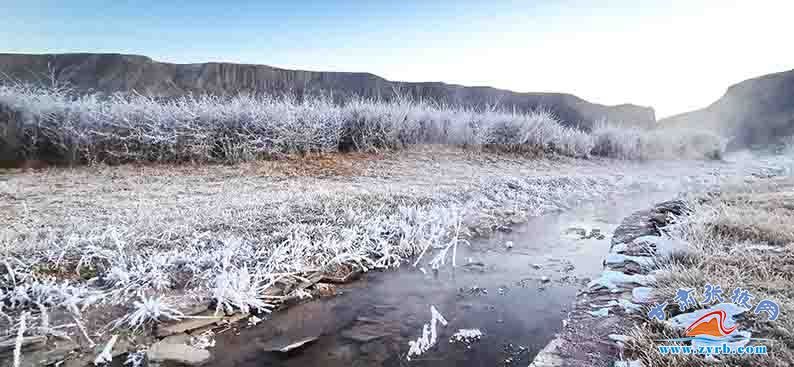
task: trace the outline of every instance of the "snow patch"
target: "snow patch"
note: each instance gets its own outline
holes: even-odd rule
[[[618,289],[620,284],[636,284],[646,286],[655,283],[655,277],[648,275],[641,275],[637,274],[633,275],[628,275],[624,273],[616,271],[607,270],[602,272],[600,277],[590,282],[587,287],[590,289],[606,288],[611,290]]]
[[[642,309],[643,306],[624,299],[620,299],[619,301],[620,305],[624,310],[627,313],[631,313],[636,312]]]
[[[587,313],[595,317],[607,317],[609,314],[609,308],[602,308],[595,311],[587,311]]]
[[[658,236],[649,235],[647,236],[642,236],[635,239],[631,242],[638,244],[646,243],[655,245],[655,253],[659,256],[666,256],[676,252],[684,251],[688,249],[690,245],[684,240],[667,236],[662,237]]]
[[[632,302],[639,304],[646,304],[651,302],[653,292],[653,288],[647,287],[637,287],[632,289]]]

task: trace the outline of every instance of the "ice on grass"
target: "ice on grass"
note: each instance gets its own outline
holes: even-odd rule
[[[431,322],[423,325],[422,336],[414,341],[409,341],[409,350],[407,354],[406,359],[410,361],[412,357],[420,356],[432,347],[437,343],[437,324],[444,326],[448,324],[446,320],[438,311],[435,306],[431,306]]]

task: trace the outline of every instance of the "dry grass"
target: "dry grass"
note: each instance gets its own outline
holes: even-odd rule
[[[765,316],[748,312],[740,323],[742,329],[752,331],[754,338],[771,338],[769,354],[765,356],[744,356],[722,357],[720,365],[741,366],[791,366],[794,362],[794,260],[794,180],[765,180],[757,184],[728,188],[708,199],[691,202],[695,213],[670,228],[672,234],[689,242],[691,247],[689,252],[671,257],[668,262],[666,272],[659,278],[657,299],[672,300],[678,288],[693,288],[700,291],[706,283],[721,285],[727,300],[733,287],[748,289],[755,297],[754,304],[763,299],[772,299],[781,306],[781,316],[775,321],[767,321]],[[650,323],[638,320],[642,325],[632,334],[638,340],[628,345],[629,355],[642,360],[645,366],[712,366],[716,363],[689,356],[664,356],[658,353],[654,339],[682,337],[682,332],[656,322]]]

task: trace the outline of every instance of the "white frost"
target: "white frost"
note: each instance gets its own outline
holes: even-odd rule
[[[624,273],[616,271],[611,271],[607,270],[602,272],[600,277],[592,281],[588,284],[588,288],[591,289],[598,288],[617,289],[620,284],[637,284],[645,286],[653,284],[655,281],[655,277],[648,275],[641,275],[637,274],[633,275],[628,275]]]
[[[480,339],[484,334],[478,329],[459,329],[450,339],[450,343],[471,343]]]
[[[662,237],[649,235],[636,238],[632,241],[639,244],[646,243],[655,245],[655,252],[657,256],[664,256],[669,255],[674,252],[684,251],[689,247],[688,243],[680,239],[674,238],[667,236]]]
[[[632,290],[632,302],[642,304],[648,303],[652,300],[653,288],[647,287],[637,287]]]
[[[595,311],[587,311],[587,313],[595,317],[605,317],[609,315],[609,308],[602,308]]]
[[[447,320],[439,313],[435,306],[431,306],[431,320],[430,324],[423,324],[422,336],[415,341],[409,341],[409,350],[406,359],[410,361],[412,356],[419,356],[436,344],[437,340],[437,323],[441,323],[444,327],[448,324]]]
[[[112,352],[114,346],[118,339],[118,335],[112,335],[111,339],[108,342],[103,349],[103,351],[96,357],[94,361],[94,365],[101,365],[106,364],[112,362],[113,357]]]

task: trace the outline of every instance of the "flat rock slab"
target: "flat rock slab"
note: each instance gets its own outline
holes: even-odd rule
[[[38,347],[43,347],[47,340],[46,336],[30,336],[28,337],[23,337],[21,343],[22,349],[26,349]],[[16,338],[9,338],[4,340],[0,341],[0,353],[10,352],[14,350],[16,345]]]
[[[160,326],[157,328],[157,337],[163,337],[183,333],[188,331],[201,328],[218,322],[222,320],[222,316],[208,316],[206,317],[185,319],[176,323]]]
[[[559,367],[563,366],[563,360],[559,353],[559,348],[564,341],[558,337],[554,339],[536,355],[529,367]]]
[[[209,351],[189,346],[185,344],[176,344],[166,343],[161,341],[151,346],[147,352],[147,357],[150,362],[158,363],[167,362],[190,366],[198,366],[208,361],[211,356]]]

